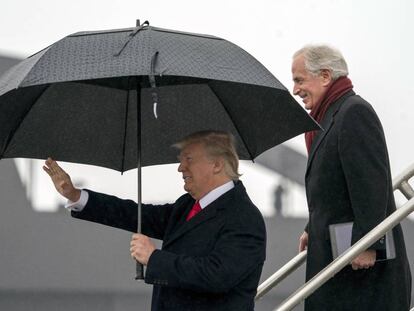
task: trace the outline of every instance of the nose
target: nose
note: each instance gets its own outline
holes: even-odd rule
[[[293,93],[294,95],[298,95],[300,91],[300,88],[298,87],[296,83],[294,83],[293,89]]]
[[[178,172],[183,172],[183,165],[181,162],[178,167]]]

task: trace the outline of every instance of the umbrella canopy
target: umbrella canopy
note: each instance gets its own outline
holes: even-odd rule
[[[244,50],[228,41],[213,36],[175,31],[152,27],[147,22],[134,28],[102,31],[75,33],[64,38],[18,64],[0,78],[0,158],[12,158],[17,157],[46,159],[49,155],[57,160],[96,165],[123,171],[137,167],[137,159],[140,153],[142,166],[177,162],[176,151],[169,147],[178,140],[192,132],[209,129],[229,131],[235,136],[240,159],[252,159],[268,149],[306,131],[318,129],[317,125],[291,96],[286,88],[260,63]]]

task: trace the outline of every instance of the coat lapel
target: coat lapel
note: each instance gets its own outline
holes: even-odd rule
[[[186,217],[192,206],[193,202],[190,206],[186,207],[185,211],[181,213],[180,219],[168,235],[164,239],[163,247],[167,246],[176,240],[189,231],[197,227],[201,224],[211,219],[216,217],[217,208],[220,208],[218,201],[221,201],[220,198],[207,206],[190,220],[191,221],[186,221]]]
[[[325,116],[321,123],[322,130],[316,135],[312,144],[310,152],[308,159],[306,172],[305,176],[308,174],[310,167],[316,152],[320,144],[326,136],[329,131],[334,123],[334,118],[336,114],[339,110],[343,102],[349,97],[356,94],[352,90],[343,96],[338,100],[332,104],[327,111]]]
[[[189,221],[185,219],[195,201],[190,197],[191,199],[187,201],[182,205],[177,207],[174,216],[176,223],[169,229],[168,229],[163,240],[163,248],[169,245],[181,237],[186,233],[196,228],[202,224],[220,215],[219,211],[231,205],[230,202],[235,197],[241,197],[246,195],[245,189],[241,181],[237,181],[234,188],[225,193],[207,206]]]

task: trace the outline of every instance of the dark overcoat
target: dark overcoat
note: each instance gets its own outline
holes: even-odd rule
[[[145,282],[154,285],[152,303],[152,310],[189,310],[193,311],[202,310],[254,310],[254,299],[265,258],[266,236],[264,221],[260,212],[249,198],[241,182],[236,182],[235,187],[207,206],[189,221],[184,221],[195,200],[188,194],[183,195],[174,204],[156,205],[142,204],[142,233],[153,238],[163,240],[162,250],[157,250],[150,256],[145,275]],[[115,197],[89,191],[89,201],[82,212],[71,212],[75,217],[135,232],[137,220],[137,204],[129,200],[122,200]]]
[[[387,148],[381,123],[370,104],[351,91],[331,105],[321,123],[324,130],[319,132],[312,143],[305,180],[309,214],[309,222],[306,229],[309,235],[306,280],[310,279],[333,260],[328,225],[353,221],[352,243],[356,242],[396,209],[392,188],[392,183]],[[353,271],[350,265],[346,267],[307,299],[305,305],[305,311],[344,310],[404,311],[409,309],[411,293],[411,276],[401,226],[397,225],[393,230],[396,249],[396,259],[376,262],[373,268]],[[378,257],[383,253],[385,246],[384,239],[382,238],[369,248],[376,249]]]

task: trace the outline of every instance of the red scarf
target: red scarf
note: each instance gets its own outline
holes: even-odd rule
[[[333,103],[342,96],[349,91],[353,89],[352,81],[347,77],[343,76],[334,81],[329,87],[320,102],[316,103],[311,110],[310,114],[319,124],[322,121],[329,107]],[[311,131],[305,133],[305,140],[308,153],[309,155],[312,143],[317,131]]]

